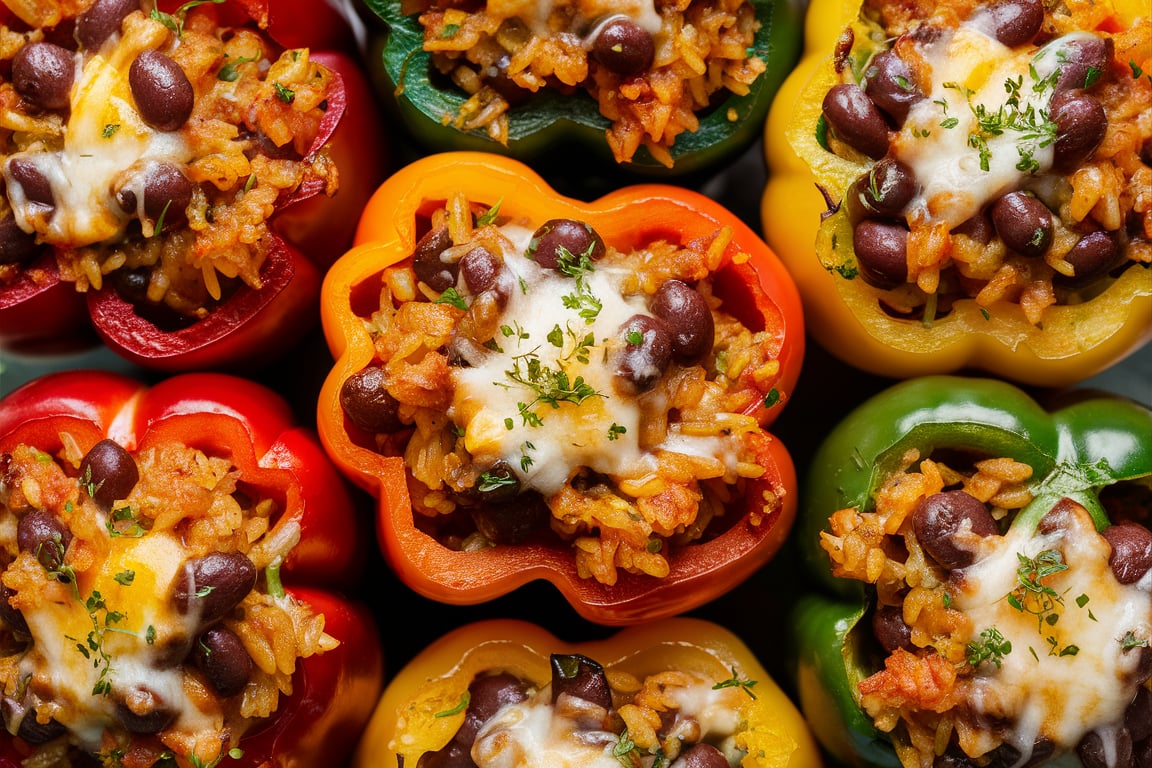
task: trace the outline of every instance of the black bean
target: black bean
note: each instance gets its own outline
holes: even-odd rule
[[[67,728],[53,717],[46,723],[39,722],[35,709],[28,707],[23,703],[6,696],[0,703],[0,711],[3,717],[4,725],[7,730],[32,744],[43,744],[56,738],[67,732]]]
[[[75,74],[75,63],[74,54],[61,46],[47,42],[32,42],[20,49],[12,59],[12,84],[17,93],[30,104],[45,110],[62,110],[68,108]]]
[[[988,537],[999,533],[997,525],[984,503],[962,490],[957,490],[933,494],[921,500],[914,510],[912,516],[913,530],[922,548],[944,568],[953,569],[966,567],[974,561],[976,555],[974,537]]]
[[[386,376],[383,366],[371,365],[345,379],[340,391],[340,403],[346,417],[357,427],[371,433],[389,433],[397,431],[405,427],[398,414],[399,401],[388,392],[385,386]]]
[[[194,92],[186,74],[173,59],[156,50],[148,50],[139,54],[129,68],[129,86],[138,111],[145,123],[160,131],[175,131],[185,124],[191,115],[194,105]]]
[[[651,299],[650,309],[655,316],[663,320],[671,334],[672,353],[675,358],[683,363],[697,361],[711,351],[715,340],[715,330],[714,319],[710,308],[701,294],[683,281],[672,279],[664,282]]]
[[[217,694],[225,698],[233,696],[244,690],[252,673],[253,663],[240,638],[230,630],[222,626],[209,627],[199,638],[193,650],[195,666],[202,671]]]
[[[471,757],[471,744],[465,745],[453,741],[441,749],[435,752],[427,752],[421,755],[416,768],[477,768],[476,764]]]
[[[835,136],[848,145],[872,159],[880,159],[887,153],[889,145],[888,126],[877,107],[860,86],[853,84],[837,84],[830,89],[823,99],[822,107],[825,120]]]
[[[592,261],[600,260],[606,253],[606,247],[600,236],[588,223],[569,219],[554,219],[547,221],[536,230],[529,244],[528,253],[541,267],[549,269],[559,269],[563,263],[573,263],[575,259],[585,255]]]
[[[1152,531],[1138,523],[1126,522],[1111,525],[1101,533],[1112,547],[1109,563],[1115,577],[1122,584],[1131,584],[1139,581],[1152,566]]]
[[[482,726],[505,706],[522,702],[527,699],[526,685],[512,674],[505,672],[495,674],[479,676],[469,685],[469,699],[464,722],[453,739],[454,742],[470,748]]]
[[[650,390],[664,374],[671,361],[672,351],[672,338],[663,321],[647,315],[637,314],[628,319],[620,328],[618,335],[626,341],[616,360],[616,380],[625,392],[636,393]]]
[[[1139,687],[1132,701],[1125,712],[1125,726],[1130,732],[1134,742],[1139,742],[1152,737],[1152,693],[1146,687]]]
[[[1057,275],[1055,281],[1063,285],[1083,286],[1104,275],[1120,262],[1121,250],[1115,234],[1103,231],[1095,231],[1082,236],[1063,258],[1074,267],[1075,273],[1072,277]]]
[[[1023,756],[1022,751],[1015,745],[1005,742],[988,754],[991,759],[985,768],[1029,768],[1040,765],[1050,758],[1056,751],[1055,745],[1051,739],[1042,736],[1036,739],[1027,757]]]
[[[496,283],[503,266],[502,260],[487,249],[481,246],[477,246],[471,250],[460,259],[459,268],[468,289],[471,293],[476,294],[493,287]]]
[[[412,268],[417,277],[436,292],[442,292],[455,285],[458,272],[458,264],[454,262],[449,263],[442,260],[442,253],[453,244],[446,225],[430,229],[418,242],[412,255]]]
[[[995,234],[994,228],[987,211],[980,211],[951,230],[952,234],[963,235],[979,243],[986,245],[990,242]]]
[[[533,492],[518,494],[513,498],[495,502],[488,501],[470,508],[473,520],[479,532],[493,543],[515,545],[524,543],[539,531],[546,530],[550,516],[550,511],[540,494]]]
[[[607,710],[612,706],[611,691],[603,667],[597,662],[582,654],[552,654],[550,658],[552,686],[551,690],[552,702],[555,703],[561,694],[566,694],[602,707]]]
[[[24,232],[19,226],[14,216],[8,215],[0,218],[0,265],[25,263],[32,260],[40,251],[40,247],[36,242],[34,234]]]
[[[11,181],[18,184],[27,201],[49,207],[54,207],[55,203],[52,187],[48,179],[35,163],[26,158],[16,157],[9,160],[7,168]]]
[[[20,552],[31,552],[46,570],[54,572],[59,570],[64,563],[64,556],[72,538],[71,532],[63,522],[47,511],[41,510],[34,510],[24,515],[19,521],[17,529],[17,541]]]
[[[933,768],[977,768],[977,763],[963,752],[959,747],[950,746],[943,754],[936,757],[932,763]]]
[[[889,654],[900,648],[910,650],[912,646],[911,637],[911,627],[904,621],[902,610],[899,606],[884,605],[877,608],[873,614],[872,624],[873,634],[881,645]]]
[[[1078,37],[1062,43],[1058,57],[1060,68],[1055,87],[1056,92],[1091,88],[1107,70],[1114,57],[1114,42],[1111,38],[1092,37]]]
[[[520,492],[520,479],[510,464],[503,460],[498,460],[483,473],[474,489],[477,497],[483,500],[491,502],[504,502],[514,497]]]
[[[187,219],[186,210],[191,202],[195,186],[180,166],[172,163],[160,162],[149,167],[144,178],[144,214],[155,224],[163,218],[163,230],[168,231],[183,224]]]
[[[997,232],[1008,248],[1025,256],[1040,257],[1048,250],[1054,237],[1054,226],[1051,211],[1039,200],[1031,195],[1019,191],[1006,194],[993,203],[990,209],[990,215]]]
[[[116,715],[125,729],[132,733],[143,734],[155,734],[165,729],[175,718],[176,712],[165,703],[161,695],[143,685],[137,685],[122,693],[122,699],[116,704]]]
[[[917,82],[910,66],[892,50],[886,50],[874,56],[865,71],[865,92],[875,105],[893,119],[898,126],[904,122],[911,107],[924,98],[924,94]]]
[[[1093,730],[1084,735],[1076,747],[1076,753],[1084,768],[1133,768],[1132,739],[1126,728],[1110,729],[1107,747],[1099,731]]]
[[[652,66],[655,50],[653,39],[648,32],[630,19],[623,17],[617,17],[600,26],[592,45],[591,56],[599,65],[612,72],[625,77],[635,75],[646,71]]]
[[[83,49],[98,50],[109,37],[120,32],[123,20],[133,11],[140,9],[139,0],[96,0],[86,10],[77,17],[75,28],[75,39]]]
[[[999,0],[981,10],[979,23],[987,28],[988,32],[1006,47],[1018,47],[1031,41],[1039,32],[1044,19],[1044,8],[1042,0]]]
[[[1135,768],[1152,768],[1152,737],[1147,737],[1133,745],[1133,760]]]
[[[511,56],[506,53],[497,58],[494,64],[483,71],[483,81],[504,99],[511,107],[515,107],[527,101],[532,95],[532,91],[522,87],[512,79],[508,72],[511,62]]]
[[[853,246],[860,275],[870,285],[885,289],[904,284],[907,280],[907,240],[909,232],[905,225],[871,219],[867,219],[858,223],[853,230]]]
[[[730,768],[730,764],[727,758],[721,751],[711,744],[701,742],[694,745],[680,755],[672,764],[670,768]]]
[[[873,217],[888,218],[897,218],[919,191],[919,185],[911,168],[896,159],[887,157],[872,165],[868,172],[858,177],[845,197],[850,213],[854,220]]]
[[[1107,118],[1104,108],[1097,99],[1090,95],[1075,91],[1063,91],[1055,94],[1050,103],[1050,119],[1055,124],[1057,133],[1053,148],[1053,168],[1061,172],[1072,171],[1091,155],[1100,144],[1107,130]]]
[[[89,489],[93,499],[107,511],[115,502],[126,499],[139,480],[139,471],[135,460],[126,450],[113,440],[103,439],[95,444],[83,458],[80,468],[80,482],[85,489]]]
[[[28,627],[22,613],[11,605],[10,600],[16,593],[0,581],[0,621],[3,621],[11,630],[25,634],[29,633]]]
[[[174,580],[173,595],[174,604],[182,614],[198,613],[200,626],[207,626],[227,615],[254,587],[257,577],[256,567],[247,556],[238,552],[225,553],[218,552],[186,561]]]

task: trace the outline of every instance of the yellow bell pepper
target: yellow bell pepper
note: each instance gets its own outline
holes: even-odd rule
[[[793,274],[803,299],[807,329],[819,344],[848,364],[871,373],[900,378],[978,368],[1023,384],[1065,386],[1096,374],[1140,348],[1152,338],[1152,270],[1145,264],[1132,264],[1097,294],[1078,303],[1048,306],[1041,327],[1029,323],[1019,305],[1002,302],[985,309],[969,298],[956,301],[948,313],[929,322],[894,317],[885,312],[877,298],[884,292],[836,267],[855,262],[843,240],[852,241],[843,216],[839,225],[821,226],[822,218],[849,185],[867,169],[867,163],[850,162],[822,149],[816,136],[824,94],[836,79],[831,60],[842,31],[859,17],[860,3],[853,0],[813,0],[807,17],[805,51],[797,67],[782,86],[769,113],[764,138],[769,178],[760,204],[765,238]],[[1141,0],[1116,0],[1113,23],[1131,25],[1141,14]],[[833,235],[841,246],[833,253]]]

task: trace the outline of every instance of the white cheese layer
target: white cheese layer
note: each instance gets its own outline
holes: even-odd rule
[[[455,394],[452,417],[465,427],[465,445],[478,463],[500,458],[521,471],[524,485],[548,495],[559,490],[577,467],[585,466],[613,476],[641,475],[655,468],[651,457],[639,449],[640,411],[632,398],[618,396],[613,389],[612,351],[619,348],[619,328],[631,315],[647,312],[640,297],[622,298],[609,273],[598,269],[587,276],[587,289],[603,304],[593,323],[587,323],[577,310],[564,308],[563,297],[577,291],[574,279],[540,267],[524,255],[533,232],[521,228],[504,230],[514,243],[503,259],[516,280],[501,322],[516,333],[511,337],[495,337],[503,352],[491,352],[471,361],[472,366],[453,370]],[[510,378],[518,370],[524,373],[532,359],[555,371],[565,370],[571,383],[579,377],[597,393],[579,403],[559,402],[556,407],[536,401],[537,393]],[[591,333],[595,343],[588,348],[588,364],[576,359],[573,348]],[[528,405],[541,422],[538,427],[520,415],[520,404]],[[563,340],[560,347],[547,339],[558,326]],[[608,434],[613,425],[623,429],[612,432],[617,436],[609,443]]]
[[[471,754],[479,768],[618,768],[622,761],[613,754],[619,743],[619,734],[604,730],[592,729],[556,712],[551,703],[551,689],[546,687],[527,701],[503,706],[478,732]],[[697,683],[686,687],[669,689],[669,695],[680,705],[679,716],[695,719],[700,723],[700,732],[710,743],[727,741],[734,735],[742,716],[733,702],[733,689],[714,689],[710,683]]]
[[[133,103],[127,77],[126,52],[118,49],[114,61],[97,54],[79,68],[71,97],[71,110],[61,149],[54,151],[32,151],[16,153],[5,161],[3,171],[16,222],[25,232],[36,232],[43,242],[69,249],[111,240],[121,236],[135,212],[124,212],[114,194],[121,187],[135,192],[138,205],[143,205],[142,179],[149,162],[187,163],[193,155],[187,140],[180,132],[157,132],[142,121]],[[9,170],[12,158],[31,164],[48,182],[55,205],[50,209],[30,201]]]
[[[1054,126],[1047,119],[1048,106],[1055,89],[1048,77],[1058,65],[1057,50],[1082,32],[1060,38],[1039,51],[1029,46],[1009,48],[970,24],[942,33],[942,38],[920,47],[929,67],[931,82],[921,85],[927,96],[914,105],[893,144],[894,155],[911,167],[923,189],[908,207],[910,222],[943,222],[951,229],[979,212],[983,206],[1012,190],[1023,188],[1028,178],[1052,168],[1053,156]],[[997,134],[980,128],[983,115],[986,128],[997,121],[1006,128]],[[970,145],[971,136],[983,137],[984,149]],[[1013,93],[1005,84],[1018,84]],[[1039,133],[1030,129],[1040,125]]]
[[[640,447],[641,411],[635,396],[614,389],[617,353],[627,344],[619,329],[634,314],[648,314],[643,296],[621,296],[618,284],[621,276],[599,266],[586,277],[586,290],[602,303],[592,323],[581,317],[578,309],[564,307],[564,298],[577,292],[575,279],[541,267],[524,255],[533,232],[521,227],[506,227],[502,230],[511,243],[502,258],[513,276],[511,292],[500,322],[512,335],[496,334],[499,351],[474,349],[469,352],[470,367],[453,368],[454,400],[449,415],[464,430],[465,446],[480,467],[501,459],[519,474],[522,488],[537,490],[546,497],[558,492],[581,467],[614,477],[637,480],[654,475],[658,467],[656,451],[717,458],[734,470],[743,445],[739,436],[700,436],[683,434],[671,423],[665,441],[650,449]],[[563,370],[573,384],[579,378],[596,393],[578,402],[561,401],[554,405],[538,400],[538,392],[514,378],[522,378],[531,363],[556,371]],[[586,362],[579,359],[574,349],[590,335],[593,343],[586,348]],[[526,419],[521,406],[533,414]]]
[[[189,701],[183,686],[182,665],[159,659],[169,640],[187,641],[196,630],[195,616],[181,616],[171,602],[171,585],[186,556],[181,541],[169,532],[153,532],[139,538],[111,538],[109,555],[100,568],[82,576],[78,585],[79,601],[71,591],[61,602],[45,601],[37,610],[24,612],[34,643],[21,662],[22,674],[35,675],[36,687],[45,686],[51,693],[51,700],[61,706],[55,718],[72,731],[81,747],[92,752],[100,751],[105,728],[116,722],[116,696],[93,693],[102,678],[118,693],[143,688],[155,694],[168,710],[176,713],[175,727],[190,730],[216,730],[219,726]]]
[[[579,20],[590,22],[607,16],[624,15],[651,34],[657,33],[661,27],[660,15],[655,8],[654,0],[578,0],[574,2],[560,3],[555,0],[497,0],[486,3],[486,13],[497,18],[517,18],[526,24],[535,34],[542,35],[549,32],[548,19],[557,6],[575,6]]]
[[[1090,731],[1120,723],[1135,691],[1134,669],[1140,653],[1124,651],[1123,638],[1152,639],[1152,571],[1134,585],[1117,583],[1108,564],[1110,549],[1082,508],[1064,504],[1049,516],[1056,517],[1059,528],[1044,534],[1010,530],[993,548],[963,572],[962,590],[954,595],[953,605],[971,617],[975,635],[994,626],[1011,644],[1011,651],[1003,656],[999,667],[984,661],[973,678],[970,700],[975,711],[1013,722],[1007,740],[1026,757],[1038,737],[1046,737],[1062,748],[1071,749]],[[1022,556],[1034,559],[1049,550],[1060,551],[1067,569],[1038,580],[1060,597],[1046,611],[1034,598],[1024,602],[1024,612],[1014,607],[1006,596],[1020,593]],[[1059,616],[1053,624],[1048,615]]]

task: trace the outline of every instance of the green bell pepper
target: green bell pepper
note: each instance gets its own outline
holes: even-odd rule
[[[1125,690],[1147,707],[1151,698],[1152,651],[1149,647],[1152,618],[1152,534],[1148,531],[1152,502],[1152,411],[1135,402],[1099,393],[1081,393],[1049,411],[1022,390],[999,380],[938,376],[903,381],[862,403],[831,431],[812,458],[798,534],[802,557],[819,590],[797,599],[791,622],[797,696],[820,743],[834,758],[852,765],[891,768],[909,764],[908,727],[903,721],[878,728],[866,708],[860,683],[883,672],[890,657],[902,652],[880,644],[872,620],[884,597],[932,587],[937,615],[954,617],[1000,605],[999,622],[1018,611],[1029,627],[1011,643],[991,642],[988,625],[972,622],[949,637],[937,636],[904,645],[915,655],[945,657],[958,678],[957,691],[978,678],[982,685],[1014,664],[1024,664],[1025,674],[1041,677],[1040,659],[1087,664],[1108,642],[1073,641],[1068,625],[1080,614],[1089,615],[1089,626],[1104,625],[1104,597],[1118,594],[1138,620],[1132,629],[1115,633],[1135,677],[1124,677]],[[1025,495],[1014,505],[985,505],[996,513],[996,530],[972,549],[972,562],[936,566],[927,533],[918,541],[913,512],[904,521],[889,518],[882,545],[893,559],[907,558],[907,582],[881,575],[863,576],[840,563],[835,576],[832,568],[851,535],[836,523],[836,515],[880,519],[878,498],[903,494],[901,487],[917,482],[916,468],[924,458],[965,472],[978,461],[1009,459],[1031,476],[1014,484]],[[1059,588],[1056,579],[1088,566],[1063,557],[1061,548],[1073,552],[1072,538],[1060,539],[1053,531],[1065,524],[1058,512],[1072,506],[1064,498],[1083,506],[1080,540],[1096,539],[1096,555],[1111,561],[1110,526],[1136,532],[1143,573],[1133,589],[1112,584],[1093,589]],[[982,579],[992,581],[983,563],[993,561],[1002,542],[1008,547],[1010,587],[986,591],[980,608],[966,590]],[[944,471],[943,491],[963,485],[976,496],[975,484]],[[1152,750],[1152,737],[1138,730],[1132,733],[1133,752]],[[947,731],[935,754],[958,755],[955,736],[948,742]],[[1069,743],[1056,740],[1053,756],[1076,748],[1082,735]],[[928,567],[915,568],[912,554],[923,546]],[[1114,573],[1117,566],[1100,565],[1101,572]],[[1024,585],[1039,590],[1024,597]],[[1033,600],[1049,598],[1043,610]]]
[[[492,139],[482,128],[463,132],[452,125],[450,118],[458,113],[469,95],[449,83],[432,66],[430,53],[424,49],[424,31],[416,14],[405,15],[401,0],[366,0],[366,5],[383,21],[383,34],[372,40],[367,63],[386,106],[392,109],[407,134],[431,152],[462,150],[495,152],[526,161],[558,156],[570,165],[570,156],[561,147],[590,150],[592,156],[611,165],[613,155],[604,135],[611,122],[602,115],[595,100],[578,87],[570,96],[551,88],[541,88],[523,103],[510,108],[507,145]],[[764,61],[768,68],[754,80],[745,96],[726,92],[726,97],[699,115],[699,129],[679,134],[671,148],[672,167],[665,167],[642,145],[630,161],[619,166],[640,175],[670,176],[720,168],[759,138],[773,96],[799,56],[806,3],[795,0],[752,0],[759,26],[750,53]]]

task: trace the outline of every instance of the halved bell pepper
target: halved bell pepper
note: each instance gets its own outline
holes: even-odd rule
[[[581,661],[612,681],[626,675],[641,679],[658,674],[683,672],[699,676],[712,691],[722,692],[736,711],[730,713],[719,703],[704,729],[703,740],[721,744],[730,757],[745,768],[816,768],[821,764],[819,752],[801,715],[742,639],[718,624],[698,619],[674,618],[625,629],[605,639],[575,643],[560,640],[538,625],[519,620],[487,620],[465,625],[441,637],[400,670],[389,683],[359,745],[355,765],[365,768],[382,764],[413,768],[423,756],[448,746],[462,726],[474,728],[493,714],[491,702],[468,696],[473,681],[498,672],[522,682],[528,694],[546,688],[566,662]],[[610,738],[609,752],[624,766],[640,765],[635,760],[657,751],[638,748],[639,733],[621,735],[605,726],[594,730],[607,741],[596,743],[602,751]],[[687,703],[688,697],[676,698],[677,680],[667,684],[668,699]],[[722,732],[725,727],[734,728],[734,739]],[[473,701],[483,715],[468,710]]]
[[[696,192],[665,185],[639,185],[625,188],[588,204],[561,196],[521,162],[493,154],[461,152],[430,156],[405,167],[381,186],[366,208],[352,249],[328,272],[322,292],[322,322],[335,365],[325,381],[318,403],[318,430],[329,455],[350,478],[378,498],[378,534],[386,559],[404,582],[422,595],[451,604],[474,604],[502,595],[534,579],[551,581],[583,616],[599,623],[624,624],[679,613],[713,599],[745,579],[776,552],[787,534],[793,515],[793,468],[786,449],[765,431],[758,451],[765,474],[750,485],[751,492],[729,505],[735,522],[717,535],[672,549],[668,575],[659,578],[622,572],[613,586],[580,576],[571,544],[555,537],[518,544],[499,544],[470,551],[448,548],[414,521],[402,446],[390,444],[378,450],[374,436],[348,421],[340,401],[344,382],[374,362],[377,348],[364,320],[379,309],[384,269],[410,259],[431,212],[459,192],[474,204],[488,206],[513,222],[533,229],[552,219],[572,219],[589,224],[608,244],[625,252],[662,240],[685,246],[697,239],[709,240],[723,230],[733,233],[713,279],[716,295],[751,331],[763,331],[775,364],[770,379],[757,383],[756,417],[766,428],[792,394],[804,351],[801,312],[791,279],[762,241],[732,213]],[[753,514],[761,491],[771,491],[783,504],[769,515]]]
[[[832,545],[829,519],[840,510],[874,511],[878,494],[899,492],[891,477],[907,477],[924,458],[960,467],[985,459],[1010,459],[1031,470],[1029,477],[1016,483],[1031,494],[998,523],[1004,536],[1021,536],[1023,541],[1051,535],[1058,516],[1043,519],[1054,510],[1082,504],[1089,527],[1102,532],[1122,522],[1147,529],[1152,513],[1152,410],[1127,399],[1089,391],[1065,400],[1050,411],[1015,386],[999,380],[934,375],[899,383],[865,401],[834,428],[815,453],[805,485],[807,496],[798,531],[802,557],[818,589],[801,596],[793,613],[791,630],[799,703],[821,744],[837,759],[856,766],[901,766],[889,734],[878,729],[862,707],[861,682],[883,669],[886,654],[872,628],[878,589],[859,580],[834,576],[827,548]],[[1094,608],[1103,621],[1105,602],[1116,587],[1064,594],[1050,615]],[[1043,631],[999,650],[1029,664],[1048,655]],[[980,578],[973,570],[955,570],[936,588],[958,600],[965,580]],[[1130,651],[1149,653],[1146,616],[1128,643]],[[1123,642],[1121,635],[1098,643],[1080,642],[1079,655],[1102,653],[1102,642]],[[1077,651],[1070,641],[1060,647],[1070,659]],[[1005,599],[1007,589],[991,596],[993,604]],[[1042,628],[1059,626],[1051,617]],[[1020,565],[1013,556],[1010,574]],[[981,494],[966,483],[966,491]],[[902,541],[896,534],[892,549]]]
[[[416,14],[405,15],[400,0],[369,0],[367,4],[385,24],[385,32],[372,44],[368,63],[385,103],[392,107],[410,136],[431,151],[468,150],[495,152],[527,161],[559,157],[558,148],[567,146],[611,164],[614,158],[604,135],[610,124],[591,97],[581,91],[567,96],[547,87],[510,109],[507,145],[490,138],[483,128],[465,132],[450,124],[469,95],[452,85],[443,86],[444,78],[431,66],[429,53],[424,50],[424,32]],[[621,169],[643,175],[679,175],[693,172],[716,171],[756,140],[775,93],[799,55],[799,30],[805,13],[801,3],[752,0],[759,25],[752,52],[768,66],[743,96],[730,93],[699,116],[699,129],[679,134],[671,150],[673,167],[667,168],[642,147]]]
[[[57,664],[72,664],[69,654],[103,672],[87,703],[81,698],[53,711],[57,719],[29,730],[21,726],[32,714],[8,724],[22,735],[0,734],[0,766],[19,766],[41,743],[93,745],[93,727],[105,758],[126,766],[200,766],[209,764],[218,750],[222,763],[236,766],[311,765],[347,757],[383,684],[382,656],[374,621],[367,607],[343,595],[360,577],[365,553],[360,522],[347,484],[327,458],[313,430],[297,425],[286,401],[266,387],[246,379],[215,373],[181,374],[150,387],[127,376],[103,371],[68,371],[34,379],[0,400],[0,483],[11,533],[4,548],[6,575],[27,557],[24,522],[18,524],[9,505],[19,506],[21,522],[34,517],[56,532],[36,548],[36,557],[49,572],[45,592],[62,589],[57,618],[75,598],[92,623],[88,642],[60,644]],[[137,734],[125,736],[109,703],[130,700],[141,674],[126,670],[122,679],[116,648],[127,654],[124,670],[140,668],[159,682],[175,668],[183,671],[185,692],[200,690],[200,706],[211,708],[205,682],[178,651],[196,639],[170,634],[166,600],[180,601],[179,577],[164,583],[162,573],[192,573],[209,582],[194,594],[205,599],[201,620],[211,611],[206,600],[216,591],[230,593],[229,582],[185,564],[213,558],[202,549],[180,551],[169,528],[133,510],[130,492],[144,470],[134,457],[186,448],[229,461],[241,504],[267,498],[274,506],[270,527],[291,550],[273,559],[261,574],[251,573],[257,591],[284,605],[304,605],[323,622],[310,625],[336,642],[297,660],[274,710],[232,743],[178,736],[197,746],[185,752],[165,744],[171,733],[158,723],[136,722]],[[0,632],[5,638],[6,663],[17,663],[46,639],[33,631],[49,619],[31,618],[40,605],[16,613],[20,591],[5,586]],[[41,483],[42,500],[25,509],[38,481],[13,470],[15,452],[29,452],[45,465],[57,462],[71,474],[51,488]],[[22,690],[4,689],[6,720],[22,707]],[[233,718],[241,696],[216,687]],[[136,633],[136,646],[114,645],[110,632]],[[188,547],[203,547],[203,539],[189,527],[184,529]],[[237,617],[227,605],[219,611],[229,618],[211,626],[229,625]],[[124,484],[125,456],[138,477]],[[55,540],[59,557],[52,562],[43,553]],[[82,509],[97,521],[95,529],[80,522]],[[39,697],[58,684],[34,684]],[[65,728],[75,720],[85,730],[82,736]],[[161,702],[170,701],[176,691],[162,687]],[[134,629],[139,621],[151,621],[148,634]],[[255,667],[266,673],[267,660],[252,658]],[[226,685],[206,671],[210,686]],[[217,507],[217,520],[227,516],[227,505]],[[168,499],[170,512],[179,509],[180,500]],[[172,726],[188,727],[183,716]]]
[[[867,372],[897,378],[980,369],[1023,384],[1060,387],[1086,379],[1126,357],[1152,339],[1152,270],[1135,263],[1104,288],[1079,303],[1048,307],[1041,328],[1031,324],[1017,305],[984,310],[972,300],[956,301],[949,313],[928,323],[894,317],[877,301],[881,291],[865,283],[844,256],[845,232],[831,222],[821,227],[824,216],[866,166],[846,161],[823,149],[818,138],[823,96],[835,80],[833,65],[842,31],[860,15],[860,3],[837,0],[813,0],[807,19],[804,54],[774,102],[765,127],[764,148],[770,176],[761,199],[761,219],[765,237],[789,267],[802,294],[808,326],[814,339],[838,358]],[[1114,3],[1118,18],[1128,23],[1144,13],[1137,2],[1122,0]]]
[[[339,192],[323,195],[324,179],[315,179],[280,197],[270,223],[272,244],[260,272],[260,287],[242,284],[203,316],[172,318],[152,310],[143,311],[111,285],[111,275],[106,275],[101,290],[76,291],[75,283],[61,278],[54,249],[28,239],[27,247],[10,258],[21,266],[17,275],[0,287],[0,347],[31,356],[83,349],[102,340],[118,354],[139,365],[167,372],[212,368],[249,368],[270,361],[315,325],[319,287],[324,269],[346,248],[360,209],[383,175],[388,156],[372,89],[351,48],[338,50],[352,41],[349,19],[332,8],[290,3],[271,5],[264,0],[217,4],[180,3],[163,1],[157,9],[175,19],[190,11],[214,15],[222,26],[259,28],[275,43],[310,50],[310,59],[334,72],[317,134],[303,155],[310,159],[324,152],[337,167]],[[76,13],[57,4],[13,2],[0,9],[0,24],[51,28]],[[107,128],[109,142],[120,131]]]

